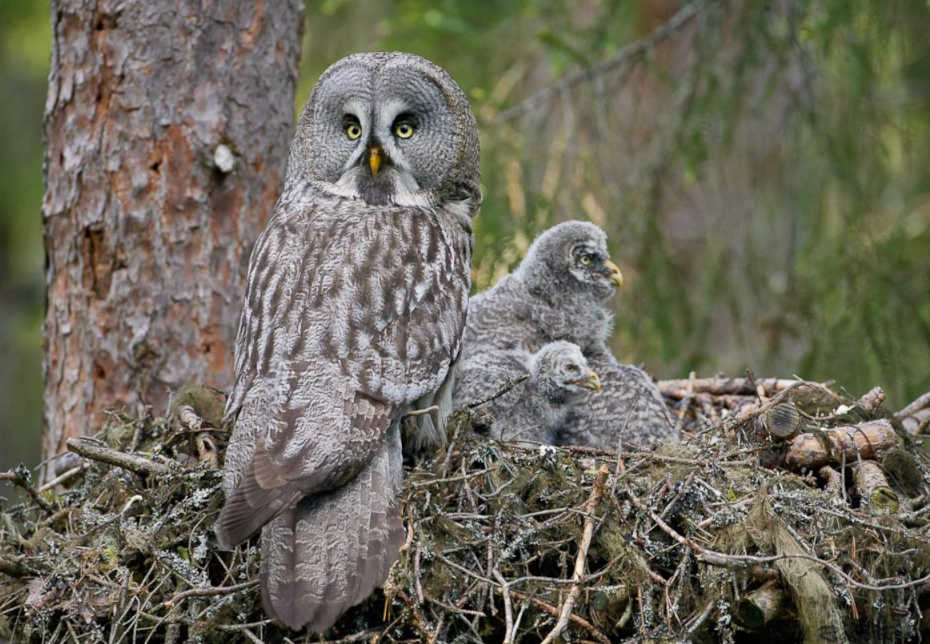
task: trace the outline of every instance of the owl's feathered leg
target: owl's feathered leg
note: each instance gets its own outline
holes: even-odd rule
[[[347,485],[334,491],[305,498],[295,506],[281,513],[262,529],[261,583],[265,610],[294,630],[307,625],[310,632],[321,633],[329,629],[345,610],[363,600],[378,586],[383,584],[403,542],[404,534],[398,506],[398,496],[402,483],[402,458],[398,423],[396,421],[386,436],[384,444],[369,464]]]

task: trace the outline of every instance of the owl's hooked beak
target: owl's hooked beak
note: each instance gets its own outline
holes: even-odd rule
[[[380,145],[374,145],[369,147],[369,165],[373,177],[377,175],[381,166],[383,155],[383,151]]]
[[[618,266],[608,259],[604,261],[604,266],[609,272],[609,280],[618,288],[622,286],[623,282],[623,276],[621,271]]]
[[[585,377],[581,378],[573,382],[580,386],[595,391],[600,391],[602,387],[599,377],[596,372],[591,369],[588,369]]]

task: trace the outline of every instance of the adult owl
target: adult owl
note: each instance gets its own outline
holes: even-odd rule
[[[534,354],[517,349],[509,350],[493,350],[475,354],[458,365],[453,400],[456,407],[482,402],[490,421],[489,434],[492,438],[511,441],[522,440],[554,445],[572,404],[588,391],[599,391],[601,386],[598,376],[589,366],[579,347],[571,342],[559,341],[546,344]],[[501,393],[511,382],[517,384]],[[527,378],[522,382],[516,382],[523,377]]]
[[[647,375],[635,366],[618,364],[607,344],[612,328],[612,314],[607,304],[622,282],[622,273],[609,257],[605,233],[591,222],[567,221],[546,230],[535,239],[517,269],[488,290],[471,298],[463,354],[467,359],[488,351],[521,349],[532,353],[551,341],[564,340],[580,345],[592,369],[598,373],[603,389],[599,393],[588,392],[571,406],[563,427],[556,435],[556,443],[577,444],[613,449],[620,443],[626,448],[642,448],[675,435],[660,393]]]
[[[397,497],[402,481],[400,422],[408,411],[437,405],[439,413],[415,416],[422,432],[440,439],[451,400],[452,367],[459,354],[469,290],[469,267],[472,244],[471,222],[480,202],[477,125],[464,93],[444,70],[419,56],[401,53],[365,53],[348,56],[329,67],[319,78],[300,117],[290,150],[283,194],[253,250],[235,349],[236,380],[225,411],[235,422],[224,465],[225,504],[214,527],[221,546],[231,547],[261,528],[261,590],[266,611],[290,627],[322,632],[384,581],[404,538]]]

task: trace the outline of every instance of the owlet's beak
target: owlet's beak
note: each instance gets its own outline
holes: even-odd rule
[[[591,369],[588,369],[584,377],[578,379],[575,383],[584,388],[596,391],[600,391],[602,387],[599,377],[596,372]]]
[[[608,259],[604,261],[604,266],[609,272],[608,279],[618,288],[622,286],[623,282],[623,276],[621,271],[618,266]]]
[[[371,170],[372,176],[377,176],[381,166],[383,154],[382,148],[378,145],[369,147],[369,166]]]

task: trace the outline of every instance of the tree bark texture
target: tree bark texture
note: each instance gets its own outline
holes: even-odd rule
[[[191,380],[224,389],[231,385],[233,345],[250,247],[268,217],[277,198],[293,124],[293,105],[303,21],[303,1],[266,2],[261,0],[138,2],[107,0],[51,0],[53,48],[45,117],[45,195],[42,208],[46,254],[45,381],[43,457],[63,452],[67,439],[96,430],[106,409],[150,405],[161,414],[171,391]]]

